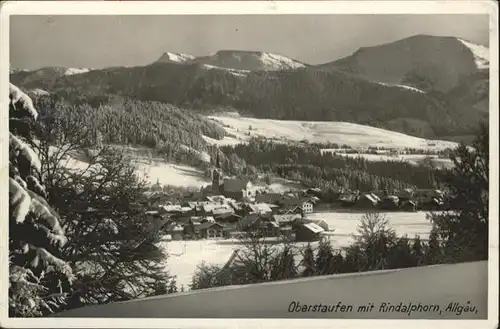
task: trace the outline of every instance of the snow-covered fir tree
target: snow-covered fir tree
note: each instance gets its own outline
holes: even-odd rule
[[[30,97],[14,85],[10,84],[9,96],[10,100],[9,107],[9,310],[10,316],[40,316],[54,311],[63,303],[66,297],[65,291],[71,283],[73,276],[71,268],[59,255],[60,249],[67,241],[59,215],[47,202],[45,188],[40,184],[41,178],[41,164],[36,154],[28,144],[33,141],[34,122],[37,120],[38,114]]]

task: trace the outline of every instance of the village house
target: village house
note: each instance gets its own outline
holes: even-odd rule
[[[235,213],[234,209],[231,206],[227,205],[220,205],[222,206],[213,209],[211,213],[212,213],[213,216],[223,216],[230,215]]]
[[[282,227],[290,226],[297,220],[302,218],[303,217],[299,214],[277,214],[272,216],[272,219],[276,222]]]
[[[206,196],[205,198],[207,202],[214,204],[224,204],[228,201],[226,197],[222,195],[213,195],[211,196]]]
[[[260,215],[262,217],[270,218],[273,214],[273,210],[269,205],[265,203],[261,203],[255,204],[246,203],[244,206],[244,210],[249,213],[256,213]]]
[[[180,225],[172,223],[172,225],[169,225],[166,230],[166,232],[169,236],[170,235],[171,240],[183,240],[184,238],[184,227],[183,227]]]
[[[417,204],[413,200],[409,200],[403,201],[400,200],[400,209],[404,211],[406,211],[415,212],[417,209]]]
[[[318,198],[322,196],[322,192],[320,188],[310,188],[306,190],[305,189],[304,193],[306,196],[309,195],[314,196]]]
[[[215,215],[214,216],[215,220],[219,222],[223,222],[224,224],[229,223],[236,223],[240,221],[241,220],[241,216],[235,213],[223,213],[225,214]]]
[[[267,237],[275,237],[280,236],[281,233],[279,224],[273,221],[268,221],[261,223],[261,230],[264,236]]]
[[[395,210],[399,209],[399,199],[398,197],[393,195],[389,195],[381,199],[378,204],[379,204],[379,208],[386,210]]]
[[[439,190],[425,189],[419,189],[415,191],[413,197],[415,201],[416,201],[418,205],[429,204],[439,204],[441,203],[444,196],[443,192]]]
[[[215,222],[215,218],[212,216],[204,216],[202,217],[198,220],[196,220],[202,224],[206,222]]]
[[[197,227],[197,232],[199,237],[204,239],[219,238],[223,238],[224,236],[224,225],[220,223],[213,221],[211,222],[209,221],[203,223]]]
[[[274,204],[278,204],[279,202],[283,197],[283,195],[279,193],[264,193],[262,194],[257,194],[255,197],[255,202],[262,203]]]
[[[398,191],[394,193],[399,199],[400,201],[404,201],[411,200],[414,198],[414,191],[411,189],[403,189],[405,190]]]
[[[378,204],[380,201],[379,197],[377,195],[370,193],[365,193],[360,196],[356,203],[356,207],[366,209],[375,208]]]
[[[349,207],[354,206],[357,202],[359,198],[359,191],[346,191],[339,194],[338,200],[343,207]]]
[[[179,205],[161,205],[159,206],[164,212],[168,213],[175,214],[181,214],[184,212],[182,207]],[[184,208],[187,209],[191,209],[189,208]]]
[[[247,232],[254,232],[258,230],[260,226],[261,222],[261,218],[259,214],[255,213],[250,213],[243,217],[240,221],[238,227],[239,230]]]
[[[310,242],[319,241],[321,238],[320,234],[325,231],[323,228],[318,225],[314,223],[310,222],[311,223],[307,223],[300,225],[298,225],[295,229],[295,241],[298,242]]]
[[[237,237],[242,235],[244,233],[240,231],[239,232],[238,222],[224,222],[223,225],[224,225],[223,232],[223,237],[226,238],[237,238]]]
[[[285,208],[289,210],[292,210],[293,213],[297,208],[301,208],[300,209],[304,214],[313,213],[314,209],[314,201],[313,201],[309,198],[299,198],[293,197],[295,198],[285,198],[280,201],[281,205]]]
[[[324,220],[322,219],[318,219],[320,220],[312,220],[312,224],[313,223],[317,225],[323,229],[325,231],[329,231],[329,227],[328,223]]]

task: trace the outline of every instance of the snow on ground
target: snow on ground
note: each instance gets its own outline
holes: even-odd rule
[[[210,144],[220,146],[235,145],[240,144],[245,142],[246,141],[242,139],[238,139],[233,137],[225,136],[222,140],[218,140],[207,136],[202,136],[205,141]]]
[[[170,241],[161,242],[161,246],[167,248],[169,255],[166,266],[170,273],[177,276],[177,283],[179,288],[183,285],[186,291],[197,266],[204,261],[208,264],[219,265],[225,264],[234,250],[242,246],[235,243],[233,244],[226,240],[198,240],[196,241]],[[352,241],[352,234],[356,234],[356,229],[363,214],[359,212],[320,212],[307,215],[311,219],[322,219],[327,222],[331,230],[335,230],[329,238],[334,248],[339,248],[349,245]],[[384,213],[389,221],[392,228],[396,231],[398,235],[403,235],[407,234],[410,239],[418,235],[423,239],[427,239],[431,229],[431,224],[426,218],[426,212],[407,213],[405,212],[389,212]]]
[[[64,74],[67,75],[73,75],[86,73],[90,71],[91,71],[91,69],[85,68],[67,68]]]
[[[168,59],[172,61],[181,63],[195,59],[195,57],[191,55],[184,53],[174,53],[168,52],[163,55],[169,58]]]
[[[330,229],[335,231],[330,239],[333,246],[337,248],[346,246],[353,242],[352,235],[356,234],[356,230],[364,213],[362,212],[354,212],[347,211],[343,212],[317,212],[306,216],[310,219],[315,220],[321,219],[328,223]],[[389,221],[390,225],[396,232],[398,236],[408,235],[409,238],[414,238],[417,234],[423,239],[427,239],[431,229],[431,225],[430,221],[426,219],[426,212],[389,212],[383,213]]]
[[[468,48],[470,49],[474,56],[475,62],[478,69],[484,69],[489,67],[489,48],[484,46],[472,43],[459,38],[457,39],[462,43]]]
[[[166,249],[169,255],[166,266],[170,274],[178,276],[176,279],[179,290],[183,285],[185,290],[189,290],[189,285],[198,265],[200,265],[203,261],[211,265],[223,265],[228,260],[237,245],[229,245],[218,244],[216,240],[197,240],[195,241],[177,241],[161,242],[160,245]]]
[[[248,70],[236,69],[229,68],[225,68],[217,66],[206,64],[204,64],[204,67],[208,69],[214,69],[223,70],[228,72],[236,76],[241,77],[246,77],[249,72],[250,74],[250,71]]]
[[[322,122],[258,119],[238,116],[234,114],[228,115],[222,115],[208,116],[214,120],[220,122],[232,137],[226,139],[222,141],[218,141],[219,146],[227,141],[227,145],[236,144],[257,136],[276,139],[296,141],[306,140],[310,142],[324,143],[329,142],[348,145],[355,148],[380,147],[395,148],[437,149],[454,148],[459,145],[453,142],[434,140],[429,140],[411,136],[400,133],[364,125],[342,122]]]
[[[131,157],[131,161],[138,166],[136,172],[139,178],[145,178],[150,184],[154,184],[158,182],[163,185],[169,185],[173,186],[199,188],[208,185],[209,181],[203,177],[203,172],[195,168],[187,166],[167,163],[153,159],[150,161],[143,157],[138,156],[136,157]],[[73,154],[62,159],[62,164],[69,169],[81,171],[86,169],[88,167],[88,163],[83,154]],[[51,152],[55,152],[57,148],[51,147]]]
[[[287,57],[278,54],[268,53],[261,53],[260,59],[266,68],[270,70],[278,70],[293,69],[302,68],[306,66],[301,63]]]
[[[203,173],[199,170],[192,167],[161,162],[154,162],[139,161],[138,166],[138,171],[139,177],[145,177],[150,184],[154,184],[158,182],[163,185],[168,185],[182,187],[188,187],[199,188],[208,185],[209,181],[203,177]]]
[[[35,89],[29,90],[28,92],[34,95],[39,96],[49,95],[50,93],[44,90],[37,88]]]
[[[377,82],[378,84],[390,87],[397,87],[413,91],[420,93],[427,93],[424,91],[419,89],[412,86],[405,85],[399,84],[390,84],[381,82]]]

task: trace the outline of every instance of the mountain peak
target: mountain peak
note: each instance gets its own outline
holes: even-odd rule
[[[159,62],[167,62],[184,63],[189,62],[195,59],[195,57],[189,54],[183,53],[164,52],[161,57],[156,61]]]
[[[360,48],[351,55],[336,61],[324,64],[320,66],[323,70],[335,70],[358,76],[370,81],[392,84],[406,85],[424,90],[434,89],[444,92],[451,90],[459,84],[461,80],[489,66],[489,51],[487,47],[475,44],[456,37],[420,34],[380,45]]]
[[[303,63],[282,55],[260,51],[238,50],[221,50],[212,55],[197,59],[197,61],[206,64],[225,68],[255,71],[268,71],[291,70],[306,67]]]
[[[306,67],[306,65],[300,62],[282,55],[258,51],[242,50],[224,49],[207,56],[197,57],[188,54],[180,53],[165,52],[156,62],[164,63],[197,64],[204,65],[212,68],[216,68],[232,70],[259,71],[269,71],[292,70]]]

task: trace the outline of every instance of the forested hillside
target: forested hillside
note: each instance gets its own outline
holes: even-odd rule
[[[142,146],[150,148],[169,161],[190,162],[200,163],[199,152],[208,152],[210,148],[201,136],[204,135],[216,139],[222,139],[225,133],[222,128],[209,120],[194,113],[182,110],[174,106],[157,102],[149,102],[120,98],[115,98],[104,102],[97,106],[83,103],[73,105],[67,101],[48,96],[35,98],[36,107],[40,109],[43,120],[50,120],[59,124],[54,127],[67,128],[75,125],[89,128],[92,133],[87,136],[88,140],[84,141],[89,147],[101,144],[112,144]]]
[[[227,109],[232,109],[244,114],[261,118],[292,120],[333,121],[345,121],[385,128],[422,137],[431,138],[470,134],[480,118],[477,111],[471,111],[471,107],[478,102],[463,99],[458,103],[450,93],[431,92],[423,93],[395,86],[388,86],[358,78],[339,71],[326,72],[315,68],[302,69],[295,71],[251,72],[243,77],[233,74],[229,71],[208,69],[198,64],[184,65],[172,63],[157,63],[144,67],[106,69],[52,79],[26,83],[26,87],[43,89],[61,96],[72,102],[87,102],[95,104],[114,95],[130,97],[145,101],[159,101],[173,104],[180,107],[207,113]],[[13,73],[12,80],[22,82],[20,78]]]
[[[293,145],[255,139],[246,145],[242,144],[232,147],[223,147],[222,151],[227,154],[234,153],[240,158],[264,172],[276,174],[282,177],[302,182],[311,187],[319,187],[323,189],[330,189],[336,191],[349,189],[367,191],[384,189],[393,190],[399,190],[410,187],[425,188],[433,188],[437,186],[434,169],[422,165],[416,166],[408,163],[395,161],[387,161],[371,162],[361,158],[351,158],[321,153],[319,145]]]

